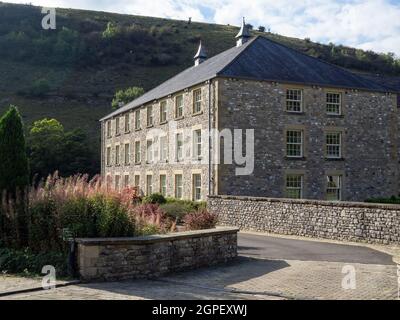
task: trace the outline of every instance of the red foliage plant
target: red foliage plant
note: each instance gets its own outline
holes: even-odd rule
[[[195,212],[190,213],[186,215],[183,219],[184,224],[187,230],[198,230],[215,228],[215,227],[217,223],[217,215],[208,211],[208,210],[203,208]]]

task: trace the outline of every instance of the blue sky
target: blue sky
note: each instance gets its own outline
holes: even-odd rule
[[[179,19],[186,19],[191,16],[194,21],[210,22],[224,24],[239,25],[242,15],[246,17],[247,22],[255,26],[262,25],[279,34],[301,38],[309,38],[314,41],[325,43],[331,42],[379,52],[394,52],[400,58],[400,0],[305,0],[301,1],[289,0],[29,0],[32,4],[49,7],[59,7],[87,9]],[[7,2],[26,3],[26,0],[11,0]]]

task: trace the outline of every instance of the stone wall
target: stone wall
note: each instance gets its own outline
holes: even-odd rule
[[[77,260],[78,268],[81,279],[86,281],[95,280],[114,280],[157,277],[171,272],[180,271],[227,262],[237,256],[237,228],[226,227],[214,229],[196,231],[173,233],[165,235],[159,235],[129,238],[76,239],[77,245]]]
[[[346,202],[332,202],[313,200],[301,200],[266,198],[248,197],[210,196],[208,202],[209,210],[218,214],[219,224],[239,227],[240,229],[275,233],[280,234],[361,242],[387,244],[400,244],[400,205],[392,205]]]

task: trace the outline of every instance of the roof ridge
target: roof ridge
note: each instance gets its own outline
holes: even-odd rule
[[[258,35],[257,37],[262,38],[267,41],[269,41],[275,44],[290,50],[307,57],[313,59],[341,70],[356,77],[361,81],[365,82],[369,82],[380,86],[389,90],[391,89],[386,86],[378,83],[372,80],[366,79],[362,77],[357,74],[350,71],[345,68],[317,57],[312,56],[294,48],[288,46],[279,42],[268,38],[262,35]]]

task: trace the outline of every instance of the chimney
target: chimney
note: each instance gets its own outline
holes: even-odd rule
[[[242,25],[240,29],[238,34],[236,36],[237,41],[236,46],[239,47],[245,43],[249,40],[251,36],[248,28],[245,22],[245,18],[243,17]]]
[[[203,62],[207,59],[207,55],[205,50],[202,45],[202,42],[200,41],[199,47],[197,52],[195,56],[194,57],[195,62],[195,66],[197,66]]]

